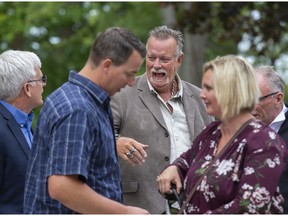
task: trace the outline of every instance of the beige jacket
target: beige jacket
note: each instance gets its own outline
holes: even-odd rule
[[[150,92],[147,82],[146,74],[136,78],[136,84],[133,88],[128,86],[123,89],[112,98],[111,103],[113,113],[115,133],[123,136],[132,138],[143,144],[149,145],[147,152],[148,156],[144,165],[140,166],[131,166],[120,158],[120,164],[122,175],[122,183],[124,204],[141,207],[148,210],[151,214],[160,214],[165,211],[165,200],[158,192],[156,181],[156,176],[169,164],[170,148],[170,143],[169,132],[167,128],[159,106],[159,103],[156,96]],[[213,118],[207,115],[204,103],[200,97],[200,88],[181,80],[183,87],[183,102],[190,134],[190,138],[191,142]]]

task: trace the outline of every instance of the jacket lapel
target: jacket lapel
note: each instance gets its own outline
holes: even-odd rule
[[[182,82],[183,86],[183,95],[182,102],[183,100],[184,110],[186,115],[186,119],[188,126],[190,134],[190,138],[192,142],[194,138],[194,120],[199,118],[195,117],[196,110],[195,109],[195,106],[197,109],[198,105],[194,104],[194,101],[187,98],[191,98],[193,96],[193,92],[186,86],[184,82]]]
[[[288,110],[285,114],[285,119],[280,128],[278,132],[278,133],[283,139],[286,143],[287,148],[288,146]]]
[[[0,111],[3,115],[4,119],[7,120],[7,125],[11,132],[14,136],[17,141],[18,145],[19,145],[26,156],[28,160],[30,150],[29,146],[24,135],[23,134],[19,125],[16,121],[13,115],[1,104],[0,105]]]
[[[147,80],[146,73],[140,77],[140,82],[138,82],[137,88],[139,92],[139,96],[140,98],[150,111],[155,118],[159,123],[161,126],[167,130],[165,122],[158,104],[159,102],[157,98],[157,96],[150,92],[149,87],[147,83]]]

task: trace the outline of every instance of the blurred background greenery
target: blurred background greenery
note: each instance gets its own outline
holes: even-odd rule
[[[0,2],[0,52],[10,49],[16,49],[33,51],[42,59],[42,72],[48,76],[48,82],[43,95],[44,98],[67,80],[70,69],[79,70],[83,67],[88,56],[90,47],[98,34],[107,28],[113,26],[119,26],[127,28],[132,31],[145,43],[148,35],[149,30],[159,25],[165,25],[183,31],[185,40],[184,45],[185,58],[179,75],[184,79],[200,87],[203,63],[220,55],[233,54],[243,55],[255,66],[266,64],[272,65],[283,76],[284,80],[288,81],[288,59],[287,55],[288,29],[288,3],[284,2],[167,2],[88,2],[74,2],[60,1],[58,2]],[[138,74],[145,72],[144,63]],[[41,107],[35,109],[36,117]],[[285,99],[288,101],[288,91]]]

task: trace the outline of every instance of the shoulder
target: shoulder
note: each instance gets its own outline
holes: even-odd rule
[[[143,75],[139,76],[138,75],[135,79],[135,85],[133,86],[129,86],[127,85],[118,92],[113,96],[112,97],[112,101],[115,100],[122,98],[120,99],[122,100],[126,100],[130,101],[132,99],[127,97],[132,97],[137,95],[145,91],[149,91],[149,89],[146,76],[144,73]]]
[[[88,102],[92,101],[91,100],[91,96],[89,96],[89,93],[85,89],[80,86],[67,82],[57,89],[47,97],[47,101],[52,104],[56,106],[67,106],[86,107]]]
[[[248,147],[253,150],[253,148],[256,152],[258,149],[265,149],[269,151],[271,151],[272,148],[276,148],[279,152],[283,151],[284,153],[285,145],[285,144],[282,138],[273,129],[269,127],[270,126],[265,124],[261,121],[255,119],[249,123],[249,126],[247,134]]]
[[[276,134],[276,137],[279,137],[275,131],[263,122],[261,120],[253,119],[248,125],[247,130],[248,130],[251,137],[259,137],[268,138],[272,138],[275,136],[271,137],[271,134]]]
[[[183,85],[184,86],[193,90],[200,91],[201,91],[201,88],[187,81],[181,79],[181,81]]]
[[[5,119],[6,119],[6,120],[12,116],[12,115],[0,102],[0,119]],[[0,121],[2,122],[3,120]]]
[[[204,128],[201,132],[197,137],[195,140],[198,139],[202,140],[204,138],[210,137],[210,136],[215,134],[217,129],[220,127],[218,126],[222,123],[219,121],[214,121],[210,123],[206,126]]]
[[[210,123],[203,129],[204,134],[205,133],[209,132],[209,133],[216,130],[219,126],[221,123],[220,121],[214,121]]]
[[[186,81],[181,80],[181,81],[183,88],[183,99],[184,101],[187,100],[191,101],[195,103],[195,102],[204,106],[203,100],[202,100],[200,96],[201,92],[201,89],[198,87]]]
[[[200,89],[199,87],[188,82],[183,80],[181,80],[183,87],[185,90],[189,90],[193,93],[199,95],[200,95],[201,91],[201,87]]]
[[[96,107],[94,102],[87,92],[86,92],[80,87],[76,85],[69,83],[65,83],[48,96],[43,105],[43,107],[41,110],[42,116],[43,114],[49,118],[65,118],[73,113],[77,114],[78,113],[83,115],[87,114],[88,116],[92,114]]]

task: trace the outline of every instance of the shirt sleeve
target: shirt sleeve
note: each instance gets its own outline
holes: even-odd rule
[[[90,156],[89,152],[90,152],[93,144],[92,140],[95,134],[93,136],[93,130],[91,124],[89,124],[90,119],[89,118],[89,114],[83,110],[77,110],[71,113],[70,113],[60,120],[58,122],[53,129],[52,133],[51,143],[49,147],[49,158],[48,162],[49,164],[47,172],[47,177],[54,174],[61,175],[79,175],[83,181],[86,181],[88,173],[87,169],[89,161]]]

